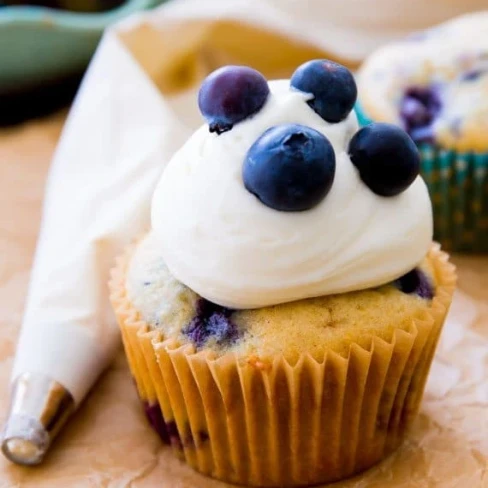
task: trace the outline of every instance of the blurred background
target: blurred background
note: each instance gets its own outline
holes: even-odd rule
[[[85,70],[106,27],[136,12],[152,8],[165,0],[0,0],[0,124],[4,126],[17,123],[30,118],[44,115],[69,104],[75,94]]]
[[[85,70],[105,29],[110,25],[134,13],[156,7],[168,0],[0,0],[0,124],[7,125],[45,114],[69,104],[75,93]],[[314,1],[305,0],[281,0],[273,2],[289,12],[297,9],[307,12],[318,28],[323,27],[324,38],[330,38],[335,51],[348,51],[345,61],[352,65],[357,65],[363,57],[380,44],[402,37],[410,32],[432,26],[462,13],[481,9],[486,0],[382,0],[325,0],[321,2],[328,12],[327,18],[313,18]],[[243,0],[201,0],[202,5],[207,1],[210,11],[223,6],[230,9],[233,5],[247,3]],[[249,2],[257,5],[254,14],[256,22],[259,22],[259,2]],[[184,0],[169,0],[170,3],[189,3]],[[357,46],[351,51],[350,45]]]

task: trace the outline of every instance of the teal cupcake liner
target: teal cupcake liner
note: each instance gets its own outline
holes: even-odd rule
[[[421,158],[421,173],[428,187],[432,201],[434,218],[434,237],[442,246],[446,250],[460,252],[488,252],[488,153],[459,152],[438,147],[434,144],[423,143],[418,145]],[[361,127],[372,122],[357,103],[355,110]]]

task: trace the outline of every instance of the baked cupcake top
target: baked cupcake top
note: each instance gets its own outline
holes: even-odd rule
[[[406,129],[416,142],[434,142],[445,148],[461,151],[487,152],[488,148],[488,11],[463,16],[429,30],[415,34],[402,41],[381,48],[371,55],[362,66],[358,78],[361,105],[367,115],[374,120],[395,123]]]
[[[161,256],[159,238],[153,233],[149,233],[137,246],[131,257],[126,276],[127,296],[144,321],[154,330],[159,330],[165,338],[170,338],[180,345],[192,345],[198,350],[205,349],[219,355],[232,352],[249,361],[263,361],[281,353],[289,361],[294,363],[304,352],[319,360],[323,359],[324,350],[332,350],[347,357],[351,342],[369,348],[373,336],[390,342],[398,329],[411,332],[413,319],[424,319],[430,308],[438,286],[438,279],[435,263],[427,257],[413,269],[393,282],[376,288],[335,295],[329,295],[255,309],[237,310],[217,305],[203,298],[175,278],[169,270]]]
[[[173,277],[210,302],[234,309],[251,309],[309,298],[381,286],[398,278],[414,268],[425,256],[432,240],[432,214],[427,189],[418,174],[419,161],[415,146],[405,133],[392,125],[378,124],[359,130],[353,107],[356,97],[356,86],[350,73],[343,67],[325,60],[315,60],[299,67],[290,80],[267,82],[258,72],[244,67],[224,67],[204,80],[198,102],[208,124],[201,127],[169,162],[155,191],[152,206],[152,228],[159,242],[161,256]]]

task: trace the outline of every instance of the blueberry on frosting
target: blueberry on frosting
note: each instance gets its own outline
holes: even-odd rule
[[[251,68],[244,66],[225,66],[211,73],[202,83],[198,97],[198,104],[202,114],[209,124],[209,131],[220,134],[231,129],[235,124],[244,120],[258,112],[263,106],[269,96],[269,89],[267,81],[262,74]]]
[[[351,73],[348,69],[341,65],[328,60],[313,60],[301,65],[294,73],[290,81],[291,86],[300,91],[313,95],[313,98],[307,102],[312,109],[321,117],[328,122],[335,123],[342,121],[346,118],[354,106],[357,96],[357,89],[355,81]]]
[[[420,167],[420,160],[418,151],[413,141],[403,130],[392,124],[380,123],[373,123],[361,129],[354,135],[349,144],[348,151],[352,162],[357,169],[362,180],[373,192],[381,196],[390,197],[397,195],[406,190],[418,176]]]
[[[153,230],[159,241],[160,251],[168,268],[176,279],[208,301],[234,310],[259,308],[317,296],[347,292],[386,284],[418,264],[425,256],[432,242],[432,210],[426,185],[416,175],[418,171],[416,156],[405,142],[413,144],[400,129],[400,141],[390,135],[381,144],[367,134],[385,135],[375,125],[359,133],[350,148],[355,164],[348,155],[348,145],[359,127],[354,110],[340,123],[328,123],[306,104],[315,96],[291,86],[289,80],[270,80],[268,84],[270,92],[261,109],[220,136],[209,133],[207,124],[201,127],[174,156],[165,169],[153,196],[151,215]],[[227,344],[239,339],[242,325],[236,315],[222,309],[187,320],[184,333],[196,344]],[[369,188],[390,196],[400,191],[411,183],[399,198],[384,199]],[[382,266],[370,266],[371,261],[382,262]]]
[[[292,212],[309,210],[318,204],[328,193],[333,183],[335,172],[335,155],[332,146],[326,137],[314,129],[298,124],[283,124],[271,128],[264,132],[251,147],[246,156],[243,167],[243,179],[246,189],[257,197],[262,203],[276,210]]]

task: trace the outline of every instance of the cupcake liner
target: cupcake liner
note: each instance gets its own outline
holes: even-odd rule
[[[130,367],[150,421],[163,440],[170,442],[175,452],[191,466],[203,474],[229,482],[257,486],[298,486],[329,482],[350,476],[373,465],[398,446],[417,413],[435,348],[455,287],[455,271],[438,245],[434,245],[429,254],[436,273],[438,285],[431,307],[411,323],[409,330],[396,329],[389,341],[374,336],[365,344],[351,343],[347,357],[328,350],[320,362],[305,353],[293,365],[281,355],[268,360],[254,357],[243,359],[231,352],[221,356],[164,338],[160,331],[150,330],[126,296],[125,275],[131,251],[118,261],[110,282],[111,299],[122,333]]]
[[[418,145],[421,158],[421,173],[429,189],[433,207],[434,219],[434,238],[441,243],[443,248],[450,251],[473,252],[488,252],[488,153],[459,152],[440,148],[433,144],[423,143]],[[364,126],[372,122],[358,103],[355,108],[360,125]]]

